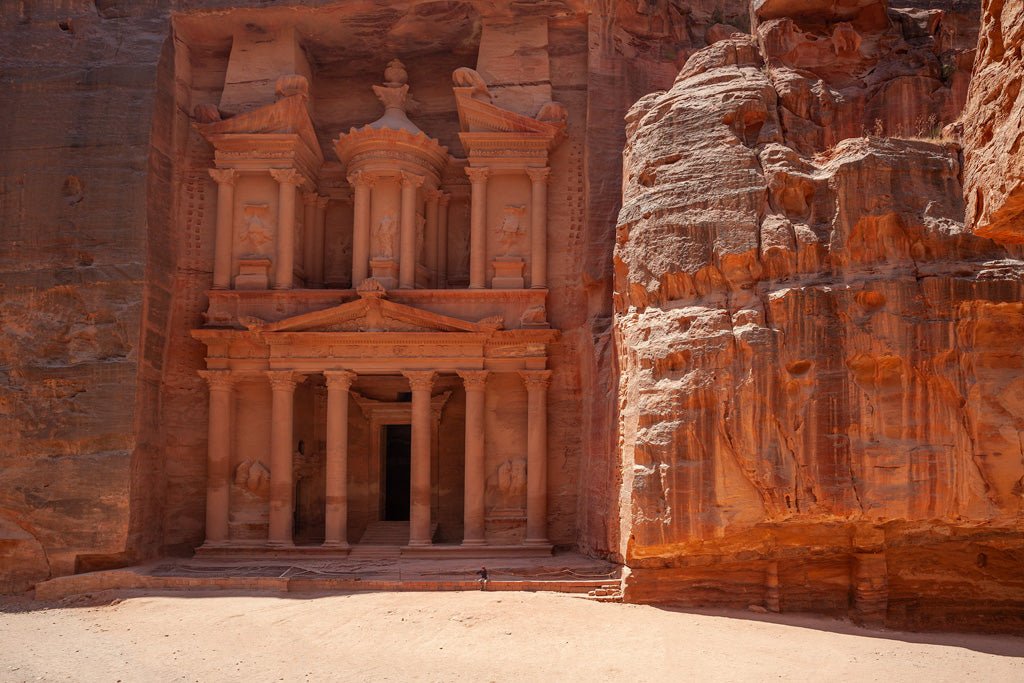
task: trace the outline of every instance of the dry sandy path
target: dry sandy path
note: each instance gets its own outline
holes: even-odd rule
[[[374,681],[614,681],[760,680],[957,681],[1024,681],[1024,638],[963,635],[932,635],[864,631],[839,621],[809,617],[693,614],[645,606],[598,603],[571,596],[547,593],[375,593],[306,597],[196,595],[131,597],[112,605],[40,609],[38,604],[16,599],[0,602],[0,681],[270,681],[341,680]]]

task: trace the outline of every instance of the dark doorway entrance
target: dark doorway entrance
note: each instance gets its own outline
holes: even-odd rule
[[[388,425],[384,427],[384,477],[384,521],[408,521],[410,508],[411,425]]]

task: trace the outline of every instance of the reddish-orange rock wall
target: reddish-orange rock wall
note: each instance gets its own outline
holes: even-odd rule
[[[628,565],[627,600],[849,611],[867,622],[919,627],[957,624],[1004,630],[1019,628],[1024,598],[1022,520],[1024,369],[1018,342],[1024,332],[1024,267],[1000,246],[965,229],[959,149],[953,144],[888,136],[921,117],[940,127],[956,117],[960,104],[956,78],[941,79],[935,44],[913,40],[899,12],[878,13],[880,3],[866,3],[849,17],[777,13],[761,17],[754,36],[725,39],[692,56],[669,91],[641,98],[627,117],[624,198],[616,240],[615,338],[619,365],[619,416],[624,478],[622,515],[632,523],[622,547]],[[931,97],[895,95],[898,82]],[[828,52],[846,60],[842,69],[829,65]]]

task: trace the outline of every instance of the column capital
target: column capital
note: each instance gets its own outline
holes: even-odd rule
[[[426,177],[421,175],[417,175],[404,171],[401,174],[401,181],[403,188],[410,186],[417,188],[421,187],[425,183]]]
[[[402,373],[408,380],[413,391],[420,390],[431,390],[436,376],[434,371],[426,370],[428,371],[402,371]]]
[[[224,369],[216,370],[200,370],[196,373],[207,382],[211,391],[220,391],[231,390],[235,381],[235,377],[231,370]]]
[[[440,199],[443,194],[440,190],[436,189],[429,189],[424,192],[425,199],[429,203],[436,203],[440,201]]]
[[[533,183],[546,183],[549,178],[551,169],[548,167],[529,167],[525,170]]]
[[[460,370],[456,373],[463,381],[466,392],[473,391],[484,391],[489,371],[485,370]]]
[[[325,209],[328,205],[330,201],[330,196],[322,196],[318,195],[316,200],[316,204],[318,209]]]
[[[292,370],[271,370],[264,373],[267,377],[273,390],[286,390],[293,391],[298,383],[305,379],[305,375],[296,372]]]
[[[270,175],[279,183],[283,185],[288,185],[299,186],[305,184],[305,179],[298,170],[290,168],[275,169],[269,169]]]
[[[343,390],[348,390],[357,377],[356,373],[345,370],[325,370],[323,373],[325,377],[328,389]]]
[[[310,206],[315,206],[317,201],[319,197],[315,191],[305,191],[302,193],[303,203]]]
[[[233,186],[237,180],[238,172],[233,169],[222,169],[216,168],[214,169],[209,169],[208,172],[211,178],[219,185],[226,185]]]
[[[365,171],[357,171],[348,175],[347,178],[348,183],[355,188],[360,186],[371,187],[376,183],[377,177]]]
[[[487,167],[468,167],[464,169],[466,174],[469,178],[472,184],[474,184],[486,181],[490,173],[490,169]]]
[[[446,192],[440,191],[439,189],[439,203],[442,208],[448,206],[451,199],[451,194]]]
[[[552,372],[551,370],[520,370],[519,373],[528,390],[534,390],[548,387],[550,383]]]

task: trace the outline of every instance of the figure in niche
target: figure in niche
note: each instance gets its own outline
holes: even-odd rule
[[[426,220],[424,216],[417,214],[416,217],[416,253],[422,257],[424,253],[425,235],[425,228]]]
[[[524,231],[522,218],[525,214],[526,207],[523,205],[505,205],[502,219],[498,229],[500,242],[505,245],[505,256],[509,256],[512,249]]]
[[[511,507],[515,506],[525,493],[526,487],[526,462],[520,459],[515,461],[507,460],[498,467],[498,487],[507,506]]]
[[[393,243],[396,219],[394,213],[386,213],[379,221],[374,230],[374,241],[377,247],[378,254],[381,258],[388,259],[393,258],[394,254]]]
[[[265,255],[265,248],[272,240],[270,225],[269,205],[265,203],[250,203],[243,206],[243,226],[239,237],[242,244],[248,247],[249,253]]]

